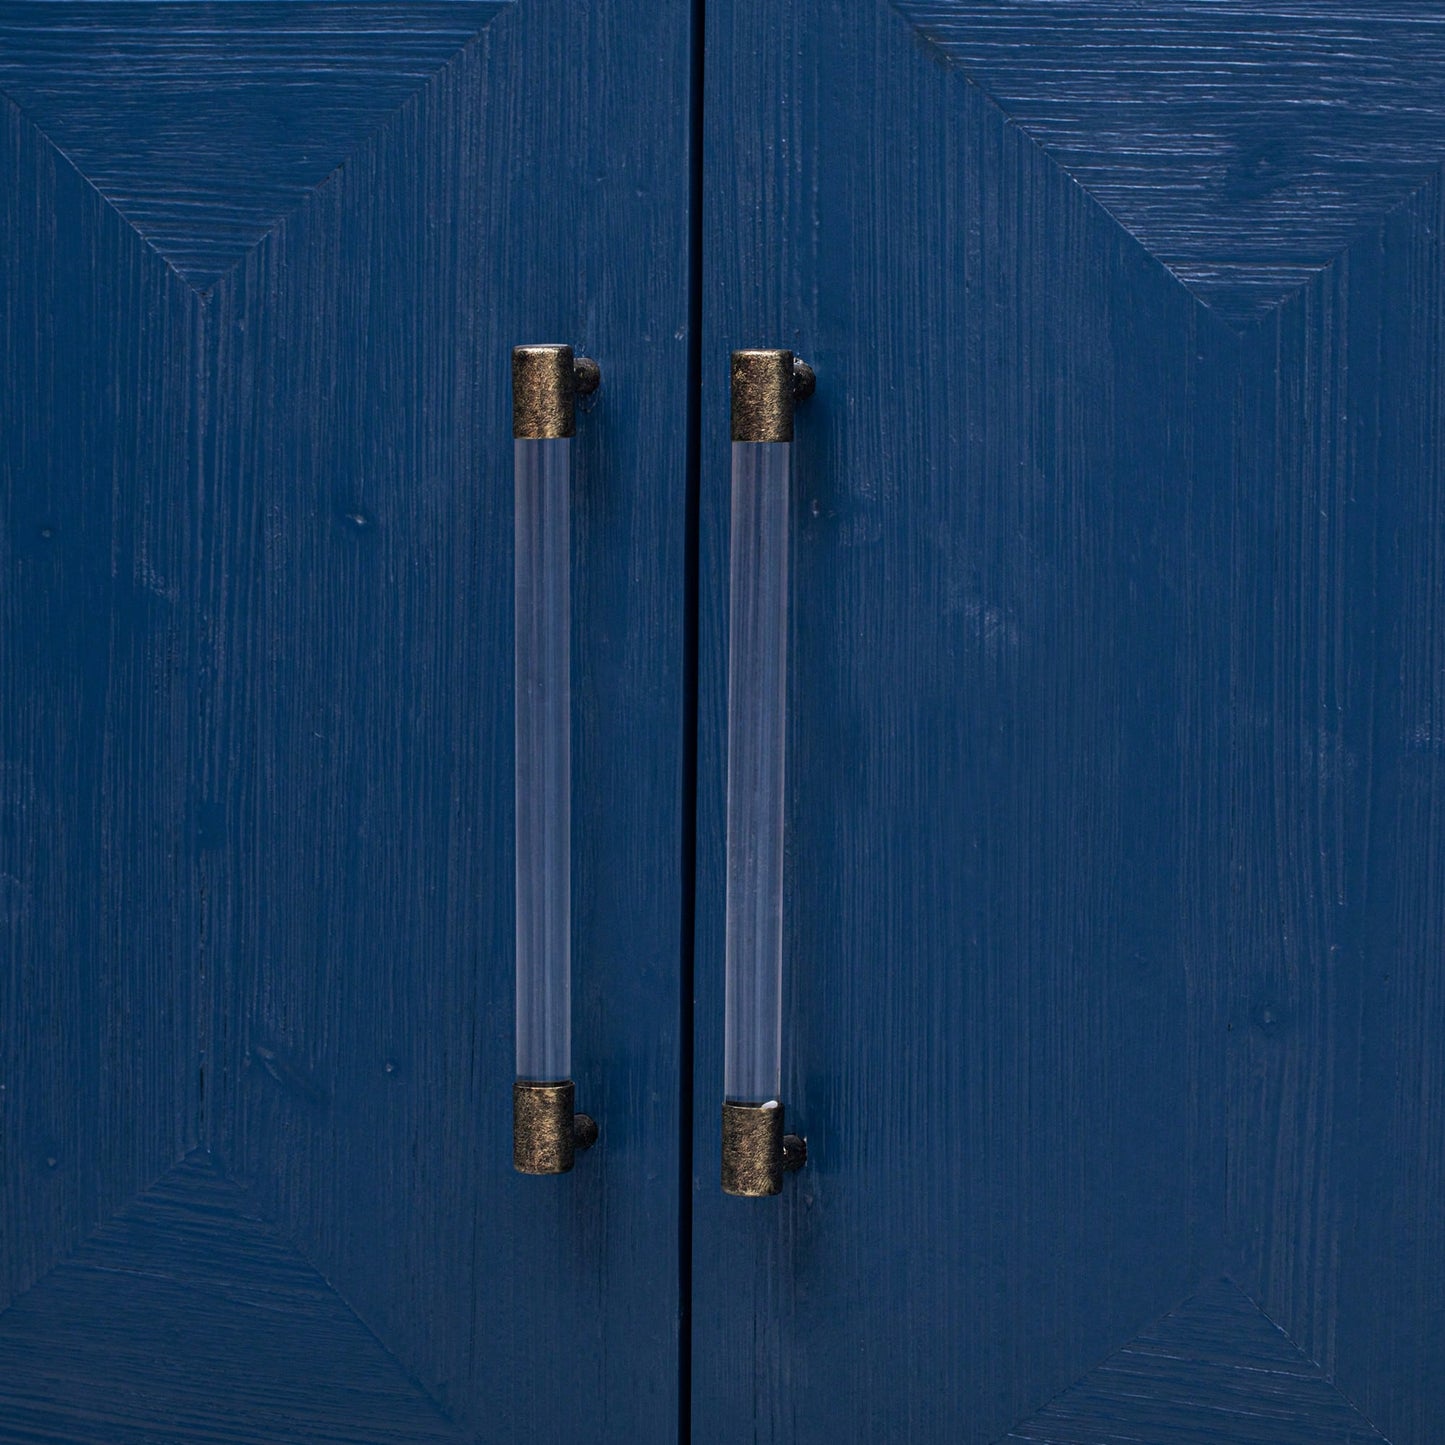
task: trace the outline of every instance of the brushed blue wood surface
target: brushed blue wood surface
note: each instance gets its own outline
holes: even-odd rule
[[[739,4],[709,10],[706,351],[702,513],[694,1435],[699,1441],[994,1441],[1176,1303],[1219,1248],[1223,1205],[1222,1030],[1215,1031],[1225,870],[1219,849],[1230,546],[1228,475],[1235,339],[977,89],[927,51],[889,7]],[[818,390],[797,417],[786,945],[785,1104],[811,1155],[778,1202],[723,1199],[716,1176],[722,1008],[722,836],[728,349],[791,344],[817,368]]]
[[[1445,1413],[1440,949],[1442,313],[1434,8],[909,4],[709,5],[701,489],[693,1434],[700,1440],[1218,1439],[1434,1441]],[[213,6],[186,6],[5,4],[0,111],[0,916],[1,1430],[18,1439],[142,1438],[181,1411],[198,1438],[671,1439],[677,1412],[679,1078],[687,570],[685,404],[666,410],[687,362],[687,13],[520,3],[413,7],[403,43],[395,6]],[[812,1154],[779,1202],[718,1195],[728,348],[791,343],[820,371],[798,425],[786,1103]],[[578,1078],[604,1139],[569,1181],[517,1180],[507,1162],[511,1014],[507,346],[551,335],[598,354],[607,380],[578,437]],[[89,15],[131,38],[48,49],[34,37]],[[116,1409],[75,1424],[74,1369]],[[228,1372],[228,1345],[276,1366],[267,1382]],[[152,85],[136,79],[141,32],[154,35]],[[218,1381],[213,1409],[187,1392],[197,1370]]]
[[[193,901],[185,884],[196,819],[188,787],[189,695],[198,669],[191,562],[198,541],[189,478],[196,442],[196,298],[9,103],[0,100],[0,570],[0,1309],[35,1282],[69,1249],[197,1141],[198,983],[192,963]]]
[[[51,1340],[86,1335],[93,1360],[134,1311],[171,1308],[166,1293],[75,1285],[63,1261],[93,1229],[195,1148],[207,1149],[253,1210],[376,1341],[375,1357],[421,1392],[411,1425],[393,1411],[390,1440],[435,1439],[439,1425],[486,1441],[667,1441],[677,1435],[683,733],[688,313],[690,7],[526,0],[506,7],[357,5],[0,5],[7,35],[114,22],[109,39],[5,51],[47,118],[4,101],[3,421],[0,760],[5,786],[3,1019],[4,1297],[50,1310]],[[510,1166],[513,965],[510,346],[565,339],[601,361],[604,381],[579,425],[574,521],[574,1042],[579,1104],[600,1120],[601,1142],[565,1179],[520,1178]],[[226,1317],[258,1360],[296,1352],[294,1438],[329,1438],[296,1422],[317,1411],[337,1438],[373,1439],[381,1427],[321,1339],[306,1353],[305,1310],[240,1249],[221,1270],[270,1304]],[[203,1375],[217,1343],[184,1311],[135,1328],[175,1350],[151,1388],[151,1438],[166,1438],[165,1399],[187,1364]],[[193,1429],[216,1440],[263,1437],[268,1384],[223,1371]],[[38,1337],[26,1377],[24,1429],[65,1439],[73,1408]],[[96,177],[48,126],[85,132]],[[137,216],[132,180],[159,208]],[[0,1404],[0,1437],[23,1428]],[[657,411],[678,393],[677,426]],[[139,1403],[123,1429],[147,1429]]]
[[[1010,1433],[1084,1445],[1134,1421],[1138,1438],[1437,1438],[1445,1415],[1440,1144],[1430,1101],[1440,1093],[1438,670],[1441,344],[1435,5],[1377,14],[1338,6],[906,4],[716,0],[708,9],[702,490],[693,1423],[697,1441],[995,1441]],[[724,1199],[716,1175],[721,1056],[728,349],[789,344],[817,367],[818,394],[799,411],[794,516],[785,1103],[811,1154],[776,1202]],[[1210,1326],[1211,1358],[1181,1394],[1150,1376],[1169,1428],[1119,1397],[1106,1362],[1221,1273],[1246,1303]],[[1253,1369],[1260,1307],[1311,1367],[1296,1417],[1279,1421],[1280,1381]],[[1238,180],[1249,134],[1267,134],[1286,177],[1278,192]],[[1191,135],[1202,142],[1196,178],[1179,159]]]
[[[1144,1440],[1180,1445],[1209,1445],[1221,1438],[1247,1438],[1258,1445],[1378,1445],[1385,1438],[1328,1382],[1320,1366],[1310,1361],[1256,1306],[1228,1281],[1214,1281],[1144,1331],[1027,1422],[1021,1424],[1005,1438],[1023,1445],[1133,1445]]]
[[[0,88],[181,275],[204,291],[335,169],[472,39],[501,8],[497,3],[334,3],[330,0],[264,0],[218,11],[213,4],[119,0],[11,0],[0,11]]]
[[[1438,1439],[1445,1420],[1445,1162],[1437,1103],[1445,1089],[1445,983],[1438,965],[1444,921],[1439,855],[1445,779],[1441,766],[1445,689],[1441,660],[1445,401],[1445,207],[1439,178],[1388,217],[1264,326],[1241,379],[1241,496],[1241,573],[1255,593],[1237,632],[1234,686],[1239,705],[1229,782],[1240,805],[1228,845],[1241,892],[1231,937],[1230,1204],[1236,1275],[1396,1445]]]
[[[7,1441],[43,1445],[212,1445],[218,1438],[253,1445],[348,1445],[458,1445],[468,1437],[453,1425],[315,1270],[295,1252],[208,1154],[190,1154],[90,1238],[0,1318],[0,1413]]]
[[[1445,16],[1433,5],[1363,5],[1354,0],[897,0],[900,9],[939,52],[981,86],[1034,140],[1212,309],[1235,322],[1257,319],[1433,176],[1445,147],[1445,92],[1438,82],[1445,59]]]

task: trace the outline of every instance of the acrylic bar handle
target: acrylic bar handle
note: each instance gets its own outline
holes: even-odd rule
[[[732,354],[732,443],[728,681],[724,1100],[722,1130],[722,1179],[725,1192],[752,1198],[780,1193],[784,1169],[799,1167],[806,1155],[802,1139],[784,1134],[781,1098],[782,1044],[784,799],[787,673],[789,513],[794,404],[813,391],[813,371],[786,350],[745,350]]]
[[[515,1169],[528,1174],[562,1173],[572,1168],[575,1150],[595,1143],[597,1128],[591,1118],[575,1112],[571,1076],[570,955],[571,899],[570,874],[570,491],[576,396],[596,389],[599,369],[563,344],[515,347],[512,357],[514,442],[516,941],[516,1079],[513,1096]]]

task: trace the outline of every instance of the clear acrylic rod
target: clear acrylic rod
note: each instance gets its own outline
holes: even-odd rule
[[[515,756],[516,862],[516,1074],[521,1081],[557,1082],[571,1079],[570,937],[570,611],[569,508],[571,437],[515,439]]]
[[[783,879],[789,492],[791,443],[774,441],[735,441],[732,446],[726,851],[725,1096],[729,1102],[759,1104],[778,1099],[781,1086]]]

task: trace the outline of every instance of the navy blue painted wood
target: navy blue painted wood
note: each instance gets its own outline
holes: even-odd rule
[[[0,1437],[99,1442],[170,1437],[176,1409],[196,1439],[672,1440],[678,1416],[678,1144],[686,474],[685,400],[665,417],[687,363],[689,7],[521,0],[512,5],[0,4],[0,242],[0,901],[1,1308],[8,1306]],[[512,990],[510,345],[567,339],[601,360],[605,382],[579,429],[575,534],[575,1073],[603,1138],[567,1179],[520,1178],[511,1169]],[[221,1220],[229,1206],[182,1159],[202,1149],[280,1248]],[[147,1239],[83,1241],[138,1195]],[[94,1362],[80,1397],[59,1387],[68,1360]],[[219,1367],[227,1348],[276,1369]]]
[[[203,3],[129,3],[125,0],[8,3],[0,14],[0,89],[188,281],[203,291],[261,239],[435,74],[453,60],[502,7],[497,3],[338,4],[327,0],[251,0],[237,18]]]
[[[197,545],[197,520],[189,478],[195,450],[198,299],[7,101],[0,104],[0,625],[0,1288],[0,1308],[29,1287],[98,1223],[198,1142],[198,980],[191,962],[196,916],[186,877],[196,821],[187,781],[189,693],[199,669],[191,561]]]
[[[1445,412],[1439,13],[1327,3],[714,0],[709,7],[701,506],[693,1432],[698,1441],[1436,1441],[1445,1415],[1445,1154],[1432,1101],[1445,1090],[1440,873]],[[686,536],[686,374],[688,16],[684,5],[8,3],[0,14],[0,1436],[18,1440],[662,1440],[674,1435],[680,1390],[677,1187]],[[812,1157],[777,1202],[719,1195],[727,350],[791,343],[820,373],[798,426],[786,1102]],[[577,1075],[604,1141],[567,1181],[516,1179],[507,1159],[511,1007],[508,345],[565,336],[601,358],[607,378],[578,438]]]
[[[1148,1328],[1005,1438],[1023,1445],[1134,1445],[1144,1439],[1174,1445],[1211,1445],[1219,1439],[1247,1439],[1259,1445],[1377,1445],[1385,1438],[1328,1383],[1320,1366],[1309,1361],[1282,1331],[1228,1281],[1215,1281]]]
[[[1257,319],[1433,176],[1445,144],[1445,107],[1438,82],[1445,59],[1445,25],[1433,5],[1362,4],[1356,0],[912,0],[896,0],[903,14],[1213,310],[1232,320]]]
[[[1445,979],[1440,971],[1445,883],[1439,863],[1445,791],[1441,630],[1445,623],[1445,202],[1438,176],[1264,324],[1241,373],[1240,409],[1241,599],[1233,682],[1238,703],[1229,784],[1241,807],[1227,845],[1240,892],[1230,939],[1230,1201],[1234,1275],[1396,1445],[1437,1440],[1445,1424],[1445,1144],[1437,1109],[1445,1088]]]
[[[1444,1086],[1439,843],[1442,359],[1439,7],[954,3],[716,0],[708,8],[701,561],[693,1423],[697,1441],[874,1442],[1342,1439],[1435,1442],[1445,1427],[1443,1152],[1431,1103]],[[818,394],[799,412],[794,511],[785,1101],[811,1157],[776,1202],[723,1198],[716,1171],[721,1074],[728,349],[790,344],[817,366]],[[1287,1333],[1282,1363],[1260,1362],[1263,1316]],[[1192,1365],[1158,1366],[1160,1329]],[[1172,1312],[1224,1273],[1226,1293]]]
[[[283,1439],[343,1445],[455,1445],[469,1437],[458,1431],[315,1270],[257,1212],[252,1201],[222,1174],[211,1155],[191,1154],[84,1243],[0,1318],[0,1412],[7,1442],[105,1440],[115,1445],[152,1445],[157,1440],[211,1445],[216,1439],[264,1445]]]

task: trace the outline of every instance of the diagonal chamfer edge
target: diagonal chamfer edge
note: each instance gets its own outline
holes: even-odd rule
[[[515,7],[517,0],[453,0],[438,8],[458,13],[457,22],[424,27],[437,42],[417,60],[402,57],[380,101],[328,104],[326,93],[319,94],[319,109],[356,125],[324,135],[285,162],[290,168],[276,187],[275,157],[257,153],[255,171],[266,176],[270,203],[236,206],[233,177],[204,177],[206,184],[186,201],[184,234],[177,234],[177,215],[158,223],[155,207],[175,195],[173,177],[147,168],[137,185],[133,149],[120,157],[97,155],[97,135],[107,134],[102,114],[85,133],[76,134],[75,115],[94,112],[55,84],[57,75],[74,90],[95,92],[122,73],[114,63],[90,76],[55,70],[53,56],[66,53],[66,28],[84,24],[59,18],[65,6],[40,6],[57,17],[16,26],[22,32],[39,32],[34,82],[7,77],[0,87],[0,100],[143,244],[178,282],[204,301],[255,251],[389,133],[400,118],[467,54],[497,19]],[[198,79],[194,63],[204,51],[187,50],[184,35],[154,57],[171,92],[194,95]],[[190,158],[204,153],[228,134],[210,117],[176,120]],[[275,34],[276,22],[229,18],[217,34],[224,54],[233,34],[240,45],[255,34]],[[290,84],[282,62],[267,69],[263,58],[250,74],[257,86]],[[398,33],[414,33],[405,6],[394,2],[358,8],[393,11]],[[338,95],[355,93],[344,84],[349,69],[365,63],[350,53],[333,67],[341,76]],[[29,68],[34,57],[20,46],[11,71]],[[138,27],[121,22],[116,32],[123,42],[134,37]],[[122,111],[132,97],[124,84],[116,100]],[[343,32],[318,28],[318,43]],[[300,164],[316,154],[323,158],[317,164]],[[243,188],[250,185],[251,171],[245,171]]]
[[[1439,180],[1439,166],[1422,163],[1392,177],[1394,188],[1374,198],[1372,208],[1355,213],[1345,229],[1325,238],[1303,262],[1291,263],[1283,252],[1272,261],[1256,257],[1238,259],[1223,253],[1206,256],[1176,254],[1169,243],[1122,209],[1106,183],[1061,153],[1060,142],[1028,108],[1028,98],[996,91],[999,78],[945,30],[939,30],[940,16],[968,11],[967,0],[889,0],[889,7],[945,69],[952,71],[1061,176],[1070,181],[1150,262],[1188,294],[1213,320],[1234,335],[1244,335],[1291,303],[1320,278],[1329,274],[1359,247],[1365,245],[1384,223]],[[1235,221],[1253,231],[1261,224],[1241,215]],[[1166,148],[1145,156],[1163,160],[1170,154]]]

